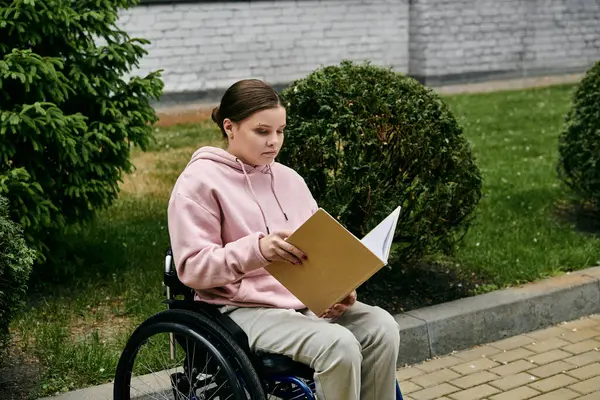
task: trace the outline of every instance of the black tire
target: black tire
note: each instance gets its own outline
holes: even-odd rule
[[[247,355],[243,350],[219,324],[205,315],[184,310],[165,310],[147,319],[132,333],[121,355],[116,369],[113,394],[115,400],[130,400],[130,388],[132,369],[139,349],[150,337],[163,333],[173,333],[180,337],[190,338],[200,344],[214,356],[218,365],[223,368],[227,377],[227,381],[233,392],[233,400],[247,400],[249,395],[251,400],[262,400],[266,398],[261,381],[255,369]],[[243,382],[237,377],[241,377]]]

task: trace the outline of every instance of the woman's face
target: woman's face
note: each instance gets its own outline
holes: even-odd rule
[[[275,108],[258,111],[239,123],[235,123],[228,119],[223,120],[223,126],[229,138],[227,150],[247,164],[255,166],[269,164],[273,161],[280,151],[284,138],[284,129],[286,125],[286,109],[280,106]]]

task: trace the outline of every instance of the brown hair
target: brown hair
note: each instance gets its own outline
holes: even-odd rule
[[[266,83],[257,79],[245,79],[235,83],[227,89],[222,98],[219,106],[214,108],[212,112],[212,119],[219,127],[225,139],[228,138],[223,126],[223,121],[227,118],[234,122],[238,123],[247,118],[256,112],[281,106],[280,98],[274,89]]]

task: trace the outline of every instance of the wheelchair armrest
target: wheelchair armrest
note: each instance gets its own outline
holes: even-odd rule
[[[172,298],[179,295],[183,295],[186,300],[193,301],[194,294],[192,289],[184,285],[179,279],[176,273],[172,272],[173,273],[165,273],[163,279],[164,285],[169,288],[169,297]]]
[[[171,247],[166,250],[165,261],[165,267],[163,279],[163,283],[167,289],[166,293],[168,299],[173,299],[179,295],[183,295],[186,300],[190,301],[194,301],[194,291],[182,283],[178,277],[176,268],[174,264],[173,255]]]

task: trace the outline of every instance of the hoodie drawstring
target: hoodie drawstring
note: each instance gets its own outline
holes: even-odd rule
[[[267,222],[266,216],[262,208],[254,190],[249,177],[246,170],[243,162],[236,157],[236,162],[240,164],[241,167],[248,185],[256,203],[258,206],[264,221],[265,227],[266,225],[267,234],[270,234],[270,229]],[[268,167],[271,178],[271,187],[273,194],[280,209],[285,218],[286,221],[288,221],[288,218],[276,194],[274,184],[274,175],[271,169],[270,164]]]
[[[262,215],[265,226],[266,226],[267,234],[270,234],[270,230],[267,222],[265,214],[262,208],[254,190],[249,177],[246,171],[244,164],[237,157],[236,159],[236,163],[237,161],[240,165],[244,174],[246,181]]]
[[[286,221],[288,221],[288,218],[277,196],[275,189],[275,181],[274,183],[275,178],[270,165],[268,165],[268,169],[271,177],[271,187],[273,194],[280,209],[280,210],[284,216]]]

